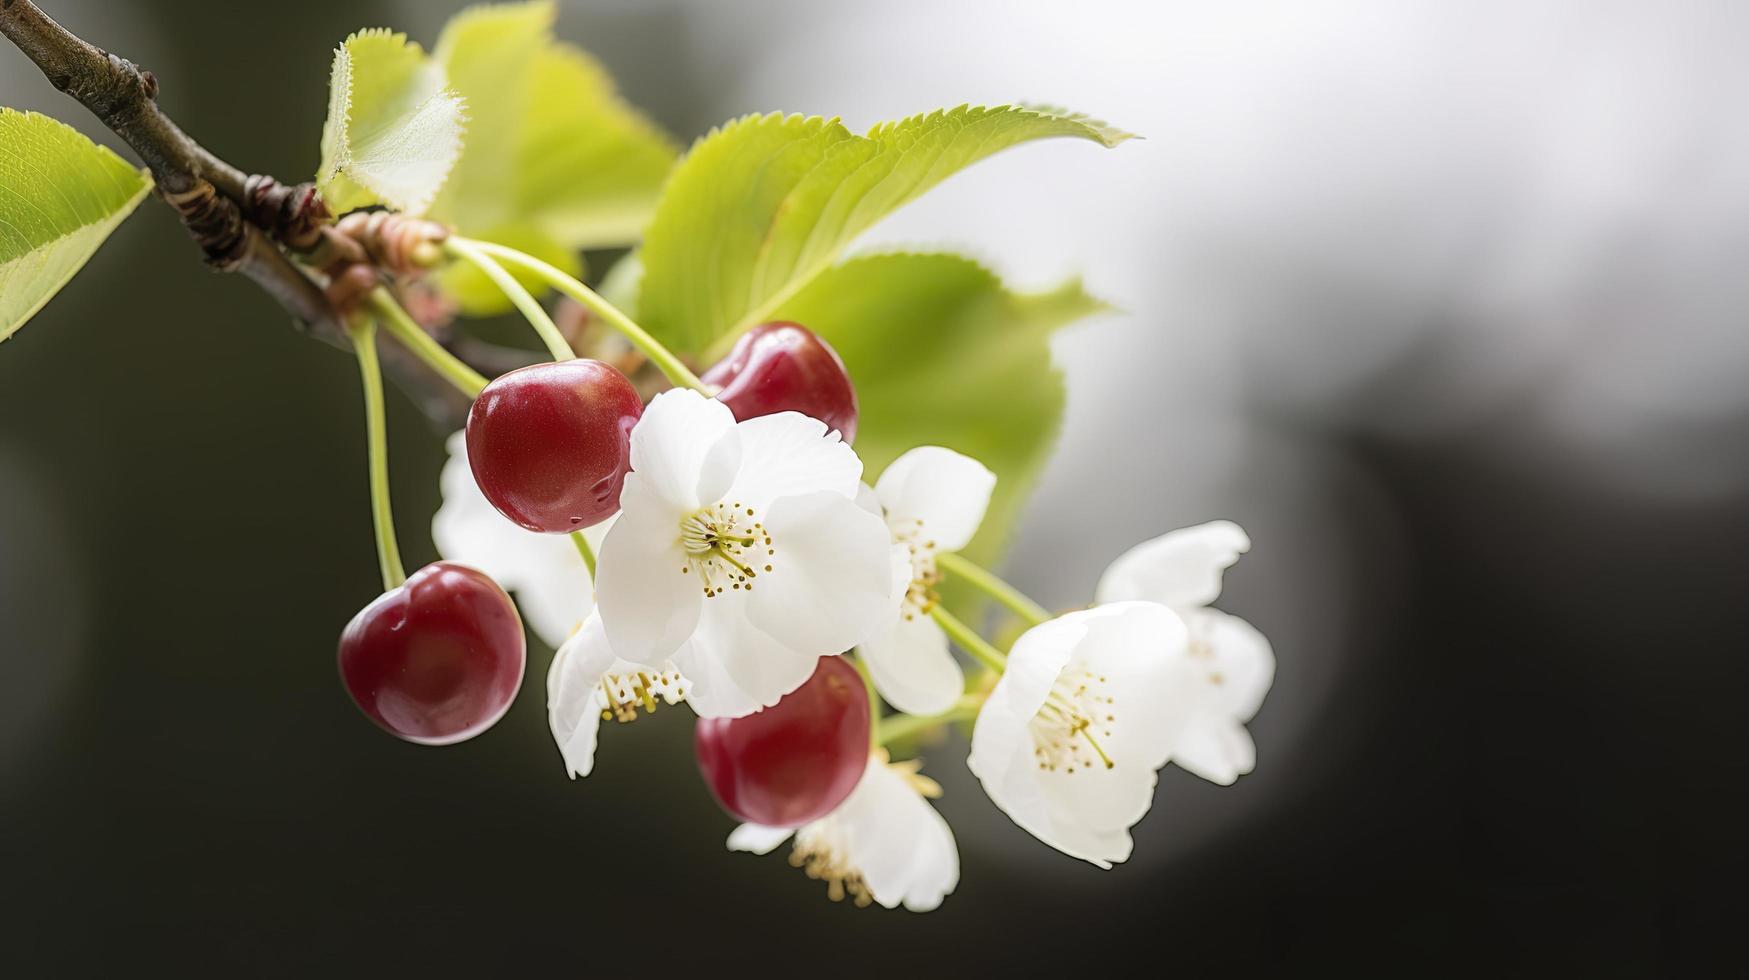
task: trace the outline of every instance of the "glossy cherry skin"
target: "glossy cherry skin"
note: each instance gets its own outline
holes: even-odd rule
[[[729,355],[702,376],[704,382],[721,387],[717,399],[730,407],[738,421],[793,410],[820,420],[830,429],[839,431],[847,444],[854,440],[858,410],[855,390],[844,364],[833,348],[807,328],[790,321],[761,324],[739,338]]]
[[[426,745],[445,745],[471,738],[497,722],[511,705],[523,678],[526,656],[523,628],[511,599],[492,579],[474,568],[450,562],[437,562],[419,569],[400,587],[383,594],[358,613],[343,631],[339,648],[339,668],[344,685],[361,710],[383,729],[405,740]]]
[[[467,456],[477,484],[489,501],[508,519],[530,530],[563,534],[599,523],[617,511],[620,490],[630,465],[629,433],[642,414],[642,402],[630,381],[618,369],[594,359],[535,364],[508,373],[489,383],[474,402],[466,426]]]
[[[866,767],[869,754],[870,722],[868,695],[857,670],[838,656],[821,657],[812,678],[771,707],[740,718],[701,718],[695,726],[694,747],[701,772],[716,799],[730,814],[744,821],[775,827],[796,827],[828,814],[852,792]]]

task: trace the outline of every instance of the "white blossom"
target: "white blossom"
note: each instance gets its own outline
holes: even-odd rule
[[[790,411],[737,423],[726,405],[678,388],[655,397],[631,434],[631,468],[621,493],[621,514],[604,539],[598,564],[597,599],[607,642],[620,660],[654,669],[677,668],[691,681],[693,707],[702,714],[717,714],[725,704],[754,708],[771,705],[810,677],[819,656],[841,653],[866,637],[891,610],[889,537],[882,522],[856,504],[862,462],[820,421]]]
[[[1191,664],[1183,655],[1188,639],[1183,621],[1167,607],[1151,602],[1120,602],[1066,614],[1030,629],[1014,643],[1003,674],[976,718],[968,766],[996,805],[1024,829],[1051,846],[1105,868],[1127,859],[1132,847],[1129,829],[1150,809],[1159,768],[1164,765],[1184,729],[1194,688]]]
[[[1136,546],[1114,561],[1101,578],[1096,595],[1100,603],[1142,599],[1163,604],[1176,611],[1188,627],[1189,640],[1182,653],[1195,667],[1194,695],[1186,728],[1171,753],[1171,762],[1210,781],[1226,785],[1254,769],[1257,751],[1245,724],[1255,715],[1272,683],[1275,663],[1270,644],[1260,632],[1240,618],[1207,607],[1221,592],[1223,571],[1250,547],[1244,530],[1229,521],[1217,522],[1176,530]]]

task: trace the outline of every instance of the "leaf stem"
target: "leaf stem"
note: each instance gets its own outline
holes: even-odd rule
[[[366,412],[370,494],[376,549],[385,592],[398,588],[406,579],[394,529],[389,486],[386,422],[382,379],[376,344],[376,322],[367,317],[348,325],[348,332],[353,342],[360,370]]]
[[[975,631],[950,613],[941,604],[936,604],[929,613],[956,644],[990,670],[1001,673],[1005,670],[1006,656],[983,638]]]
[[[943,554],[936,557],[937,565],[952,574],[962,578],[1007,608],[1032,626],[1040,625],[1051,618],[1049,613],[1040,605],[998,576],[957,554]]]
[[[487,384],[487,379],[447,350],[418,325],[385,287],[378,287],[369,296],[371,308],[378,314],[386,330],[435,372],[471,398],[476,397]]]
[[[582,531],[573,531],[570,535],[586,567],[589,577],[593,583],[596,572],[596,557],[593,549],[584,536]]]
[[[443,242],[443,249],[450,255],[470,262],[491,280],[518,309],[534,328],[556,362],[574,359],[576,355],[566,339],[536,299],[483,248],[489,243],[477,242],[452,235]]]
[[[616,307],[587,286],[563,271],[537,258],[499,244],[468,239],[464,239],[465,244],[486,255],[522,268],[546,280],[553,288],[591,310],[641,352],[676,386],[687,387],[708,395],[713,393],[676,355]],[[453,236],[447,241],[456,242],[458,237]]]
[[[876,745],[881,746],[935,727],[975,718],[987,697],[981,694],[968,694],[960,698],[948,711],[933,716],[895,715],[882,720]]]

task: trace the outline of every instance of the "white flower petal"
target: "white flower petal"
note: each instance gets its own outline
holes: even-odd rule
[[[850,860],[860,870],[873,899],[886,909],[902,904],[912,911],[932,911],[956,887],[959,873],[957,848],[947,823],[907,780],[904,774],[874,757],[852,796],[861,798],[846,800],[838,819],[849,826]]]
[[[591,614],[577,633],[558,648],[548,673],[548,711],[550,728],[571,777],[588,776],[592,770],[602,712],[606,702],[600,686],[603,675],[612,667],[615,657],[608,643],[598,615]]]
[[[443,558],[473,566],[502,584],[529,562],[536,552],[536,539],[552,540],[546,535],[528,531],[513,524],[496,511],[478,488],[467,460],[464,431],[457,431],[445,442],[449,455],[440,473],[441,505],[432,520],[432,538]]]
[[[1105,750],[1121,767],[1155,769],[1163,766],[1178,736],[1184,731],[1198,702],[1203,677],[1186,656],[1189,631],[1181,618],[1163,605],[1149,602],[1121,602],[1069,614],[1083,618],[1088,630],[1073,659],[1091,675],[1105,679],[1103,685],[1113,703],[1109,704],[1112,735],[1101,742]]]
[[[874,487],[894,529],[920,522],[937,552],[950,553],[963,548],[973,537],[986,512],[997,476],[977,460],[943,447],[927,446],[908,450],[885,469]]]
[[[498,579],[500,585],[515,592],[517,603],[531,629],[548,645],[557,648],[570,632],[574,631],[593,608],[593,588],[588,572],[573,542],[563,535],[548,535],[550,539],[564,547],[548,555],[549,563],[543,566],[532,566],[514,579],[514,585]]]
[[[695,486],[695,498],[704,506],[718,501],[729,491],[743,464],[743,446],[739,431],[731,431],[722,435],[707,454]]]
[[[773,541],[772,572],[761,571],[747,602],[748,617],[753,625],[796,652],[820,655],[840,653],[854,646],[880,626],[891,611],[891,541],[885,523],[856,505],[851,496],[824,491],[798,496],[785,496],[773,502],[763,521]]]
[[[701,500],[700,491],[720,490],[733,476],[739,462],[734,416],[725,405],[689,389],[670,389],[654,397],[632,432],[630,449],[632,470],[641,476],[647,491],[667,504],[678,515],[696,510],[702,504],[715,503],[716,495]],[[726,439],[731,441],[728,446],[718,446]],[[622,508],[626,496],[622,489]],[[722,486],[709,485],[712,480]]]
[[[598,559],[597,598],[608,641],[618,656],[632,663],[659,668],[697,627],[705,595],[696,575],[681,572],[689,564],[679,539],[679,527],[673,512],[648,490],[640,474],[633,472],[626,476],[621,513],[603,542]]]
[[[700,717],[739,717],[773,704],[808,680],[816,668],[819,654],[797,652],[758,629],[747,618],[748,595],[730,592],[706,600],[697,631],[673,654],[673,664],[689,681],[687,701]]]
[[[964,675],[948,648],[946,638],[936,623],[905,603],[914,571],[910,551],[904,544],[894,543],[890,549],[892,595],[886,629],[878,629],[858,646],[877,690],[893,705],[906,713],[926,715],[941,713],[964,691]],[[939,659],[931,654],[939,647]],[[908,612],[913,619],[903,619]]]
[[[763,855],[767,854],[792,836],[794,830],[787,828],[770,827],[751,823],[745,823],[738,826],[729,836],[726,843],[727,849]]]
[[[1219,521],[1177,530],[1136,545],[1113,562],[1104,572],[1095,594],[1099,604],[1127,600],[1159,602],[1181,612],[1210,603],[1221,593],[1222,572],[1251,547],[1245,532],[1231,521]]]
[[[883,516],[884,512],[879,500],[873,488],[865,482],[859,482],[855,499],[858,506],[878,517]]]
[[[989,695],[974,724],[968,768],[979,779],[993,802],[1017,824],[1054,847],[1104,866],[1123,857],[1096,857],[1114,851],[1097,840],[1078,841],[1067,847],[1060,834],[1051,837],[1052,807],[1039,780],[1030,726],[1087,630],[1084,622],[1064,615],[1026,631],[1012,647],[1004,674]]]
[[[879,901],[888,891],[902,889],[899,899],[907,909],[916,912],[929,911],[939,907],[943,899],[956,888],[959,878],[959,861],[956,843],[948,823],[933,807],[924,803],[925,816],[914,838],[914,858],[903,879],[870,887]]]
[[[1221,785],[1232,785],[1239,776],[1250,773],[1255,765],[1255,746],[1245,727],[1233,719],[1207,715],[1194,722],[1180,738],[1171,755],[1172,762],[1195,775]]]
[[[965,691],[963,670],[949,650],[947,638],[937,623],[926,615],[916,613],[911,619],[897,618],[892,629],[862,642],[858,647],[879,693],[898,710],[909,714],[926,716],[946,712]]]
[[[449,455],[441,471],[440,485],[443,501],[432,521],[432,539],[443,558],[479,568],[506,590],[514,592],[525,621],[546,644],[556,648],[577,628],[593,606],[593,590],[586,568],[572,541],[566,536],[527,531],[504,518],[479,491],[467,461],[464,432],[456,432],[446,443]],[[606,527],[598,526],[585,535],[598,545]]]
[[[1241,618],[1212,609],[1191,610],[1184,616],[1192,642],[1207,651],[1213,676],[1218,679],[1220,711],[1239,722],[1249,721],[1256,713],[1272,684],[1275,670],[1275,659],[1269,642],[1256,628]]]
[[[780,497],[827,491],[853,500],[860,486],[863,463],[835,431],[829,433],[824,423],[796,412],[784,412],[746,420],[736,426],[742,447],[740,471],[726,495],[731,503],[738,503],[762,514]]]

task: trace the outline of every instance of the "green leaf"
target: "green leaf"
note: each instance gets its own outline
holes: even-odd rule
[[[0,108],[0,341],[7,339],[65,285],[152,187],[151,177],[62,123],[40,114]]]
[[[1072,280],[1044,293],[1018,293],[1008,290],[996,275],[974,261],[954,255],[902,253],[856,257],[821,274],[777,309],[773,318],[801,322],[828,340],[841,355],[858,388],[859,418],[856,445],[870,483],[898,454],[920,445],[941,445],[977,458],[999,476],[989,513],[966,555],[976,562],[995,563],[1036,477],[1054,446],[1065,404],[1061,372],[1052,365],[1048,341],[1051,332],[1072,321],[1111,309]]]
[[[410,214],[420,214],[430,205],[461,153],[465,118],[463,99],[446,86],[444,71],[404,36],[381,28],[356,32],[336,49],[332,72],[329,109],[322,136],[322,159],[316,182],[335,214],[379,203]]]
[[[1114,147],[1131,135],[1085,116],[1043,107],[1001,106],[992,108],[963,106],[875,126],[866,136],[855,136],[836,120],[776,114],[747,116],[729,123],[700,140],[672,176],[644,241],[641,309],[643,325],[662,340],[684,351],[702,352],[763,321],[834,261],[857,234],[957,171],[1008,146],[1041,138],[1067,135]]]
[[[554,6],[548,1],[471,8],[449,21],[433,53],[455,89],[467,100],[472,121],[466,148],[430,211],[431,218],[452,224],[466,234],[514,245],[494,236],[507,228],[553,252],[626,245],[636,240],[651,215],[664,180],[678,152],[674,142],[617,95],[609,74],[586,53],[553,38]],[[502,296],[463,298],[464,309],[478,314],[509,309]]]
[[[558,43],[538,57],[533,67],[535,99],[530,105],[521,144],[521,162],[513,188],[515,203],[558,240],[577,248],[619,247],[637,241],[651,218],[680,148],[669,136],[621,100],[606,70],[580,49]]]

